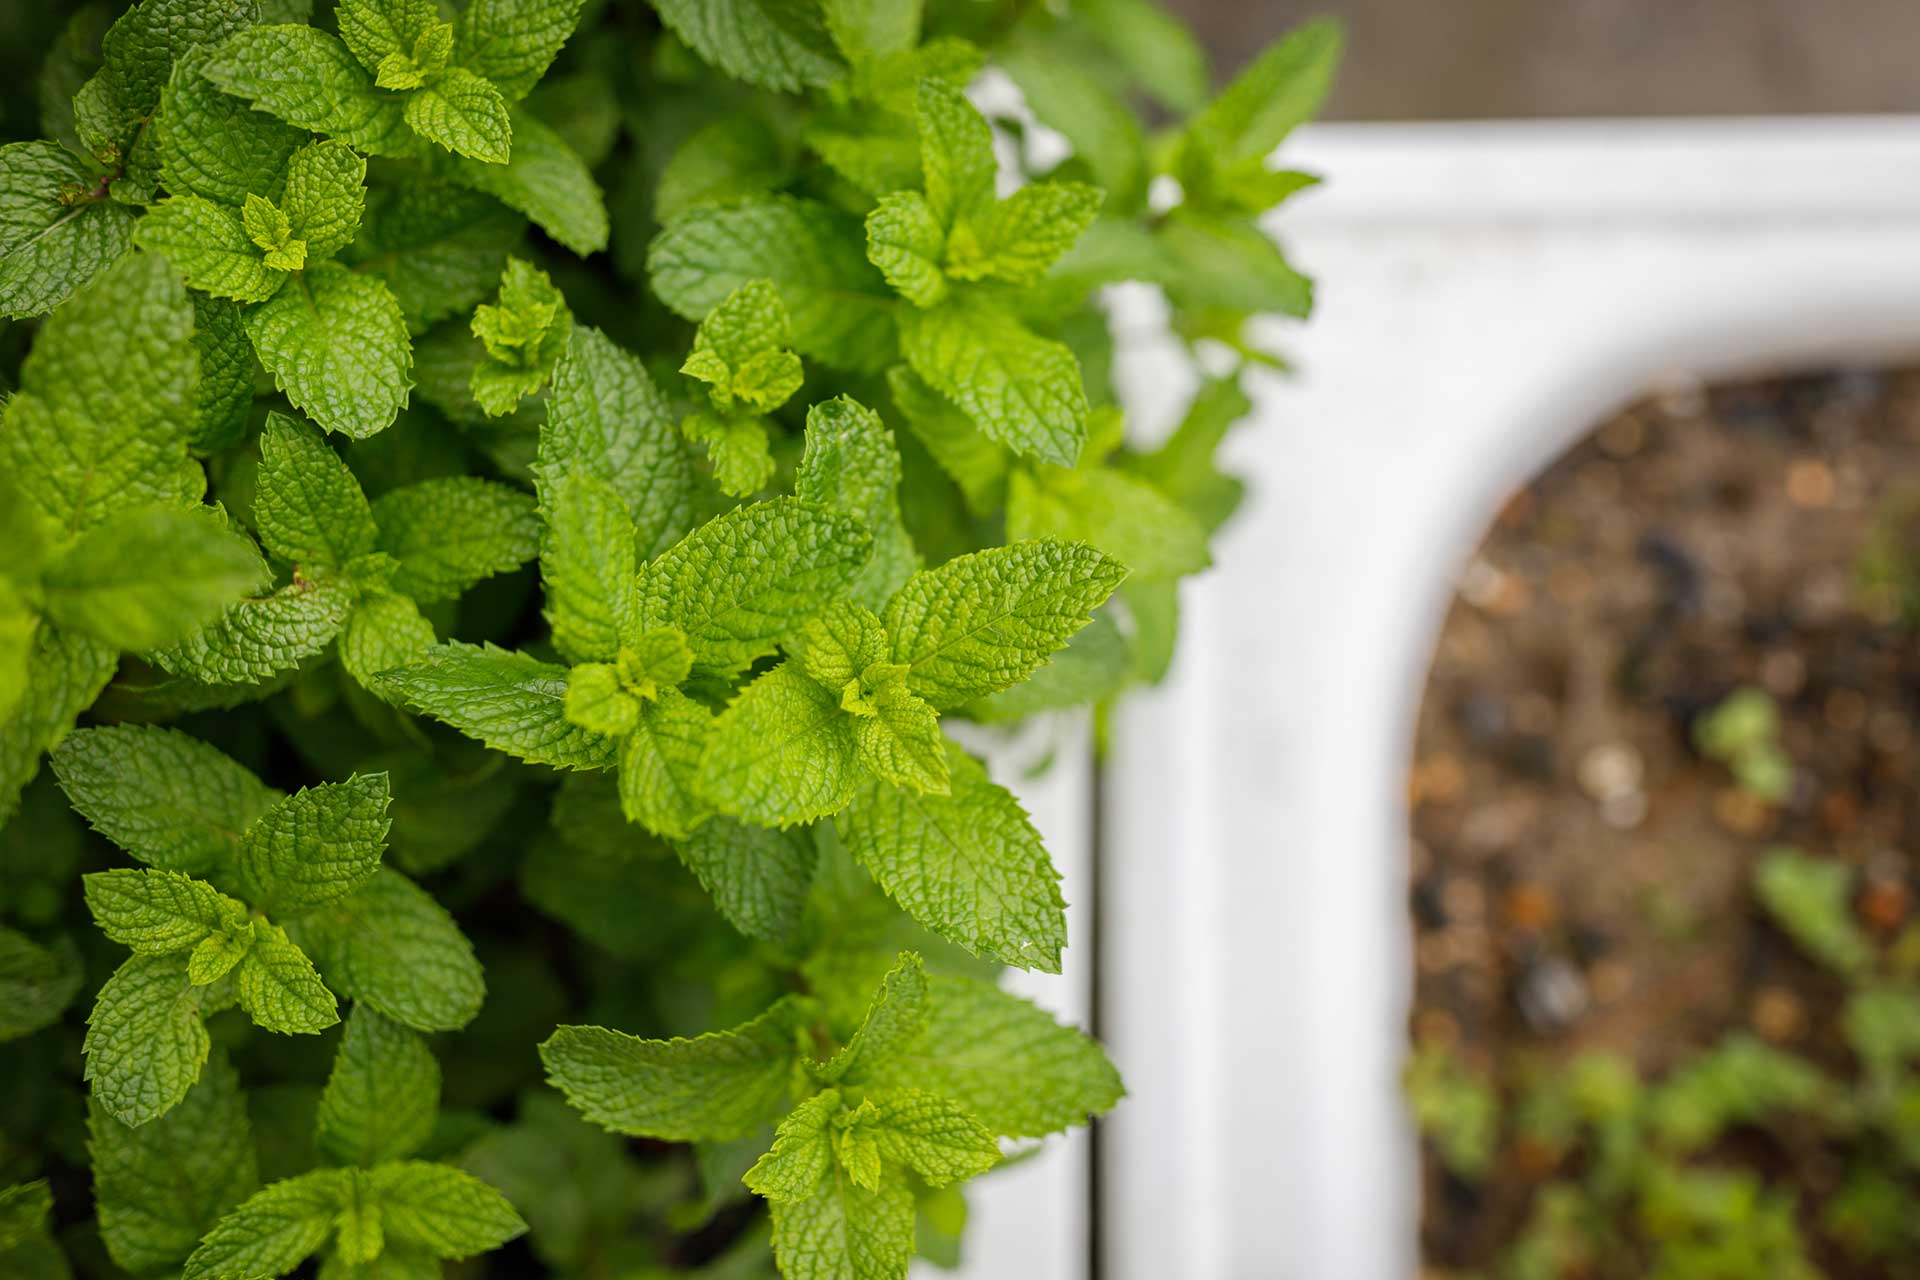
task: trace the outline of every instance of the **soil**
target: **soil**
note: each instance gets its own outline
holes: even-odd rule
[[[1759,917],[1749,890],[1754,859],[1777,843],[1840,859],[1857,869],[1861,918],[1883,938],[1900,929],[1913,896],[1920,800],[1912,784],[1920,722],[1920,659],[1909,599],[1861,570],[1870,539],[1902,539],[1919,558],[1920,495],[1920,370],[1784,378],[1704,390],[1682,387],[1633,405],[1600,427],[1509,502],[1466,569],[1440,639],[1417,732],[1411,787],[1416,992],[1411,1031],[1417,1043],[1444,1044],[1506,1084],[1524,1067],[1597,1047],[1622,1051],[1653,1075],[1738,1028],[1846,1070],[1832,1015],[1842,992]],[[1507,1159],[1479,1186],[1460,1185],[1429,1156],[1423,1245],[1433,1268],[1486,1268],[1519,1226],[1536,1179]],[[1784,804],[1757,801],[1690,745],[1694,718],[1745,685],[1765,688],[1779,704],[1796,783]]]

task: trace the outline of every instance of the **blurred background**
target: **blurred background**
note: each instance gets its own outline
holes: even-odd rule
[[[1302,19],[1331,13],[1345,19],[1349,33],[1347,71],[1337,83],[1326,118],[1357,120],[1894,112],[1920,109],[1920,78],[1913,61],[1920,44],[1920,5],[1908,0],[1445,0],[1172,0],[1171,6],[1197,29],[1224,75],[1236,71],[1269,41]]]

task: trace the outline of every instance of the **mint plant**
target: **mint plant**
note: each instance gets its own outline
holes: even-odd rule
[[[1332,26],[1302,27],[1216,96],[1199,47],[1148,0],[1044,6],[599,0],[98,0],[25,12],[9,36],[41,40],[40,137],[0,136],[0,536],[0,1250],[0,1272],[360,1279],[460,1274],[902,1276],[915,1255],[951,1264],[963,1250],[964,1183],[1119,1101],[1122,1081],[1094,1040],[996,985],[1004,966],[1059,972],[1068,941],[1060,879],[1035,824],[983,761],[984,727],[1101,707],[1168,666],[1178,591],[1242,496],[1215,453],[1249,406],[1238,370],[1275,359],[1244,330],[1254,313],[1306,314],[1311,290],[1252,219],[1309,181],[1265,160],[1324,95],[1340,43]],[[1176,335],[1213,357],[1184,421],[1146,448],[1116,400],[1103,288],[1128,280],[1161,287]],[[976,79],[1010,76],[1025,104],[982,111]]]

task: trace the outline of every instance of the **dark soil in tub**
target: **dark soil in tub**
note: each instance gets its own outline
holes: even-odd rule
[[[1919,991],[1920,933],[1909,918],[1920,846],[1920,636],[1920,370],[1781,379],[1655,395],[1610,419],[1509,502],[1461,577],[1426,688],[1410,781],[1416,986],[1411,1038],[1426,1063],[1411,1085],[1428,1133],[1422,1247],[1431,1275],[1575,1277],[1916,1276],[1920,1267],[1920,1064],[1906,1058],[1868,1091],[1844,1009],[1866,987]],[[1821,1101],[1763,1099],[1695,1143],[1672,1143],[1674,1101],[1654,1095],[1733,1039],[1797,1058],[1823,1080]],[[1783,845],[1844,886],[1841,913],[1869,949],[1852,969],[1818,957],[1756,894],[1760,864]],[[1618,1102],[1612,1149],[1586,1102],[1566,1099],[1577,1065],[1603,1053],[1631,1069],[1637,1102]],[[1747,711],[1777,715],[1769,763],[1702,749],[1732,696]],[[1702,1190],[1695,1205],[1667,1171],[1738,1200],[1727,1173],[1771,1207],[1749,1222]],[[1719,1231],[1745,1237],[1726,1249],[1699,1243]]]

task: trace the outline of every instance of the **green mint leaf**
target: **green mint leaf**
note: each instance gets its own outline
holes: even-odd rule
[[[903,523],[899,498],[902,464],[893,434],[878,414],[849,397],[842,396],[812,405],[807,414],[804,451],[795,476],[796,497],[857,516],[875,539],[872,557],[849,588],[854,599],[877,609],[920,567],[920,559]]]
[[[1216,167],[1227,169],[1247,163],[1258,167],[1295,127],[1314,116],[1331,86],[1344,41],[1340,23],[1325,19],[1303,24],[1266,49],[1188,125],[1188,137]]]
[[[866,607],[850,601],[839,601],[808,622],[789,644],[790,653],[809,677],[829,690],[841,690],[844,699],[846,685],[858,681],[877,664],[887,664],[891,646],[881,621]],[[890,679],[899,671],[874,671],[876,679],[883,676]]]
[[[919,185],[922,179],[919,140],[911,120],[889,115],[822,118],[806,126],[802,136],[808,147],[839,176],[865,193],[877,197]],[[769,187],[784,185],[774,181]]]
[[[778,407],[799,389],[804,377],[798,357],[785,349],[791,340],[791,322],[776,287],[766,279],[749,280],[720,302],[698,325],[691,354],[680,371],[709,384],[712,404],[724,413],[739,407],[764,414]]]
[[[730,510],[697,528],[645,567],[640,576],[640,619],[644,627],[671,626],[688,637],[696,668],[723,674],[737,671],[772,649],[780,639],[816,613],[852,581],[870,557],[872,538],[857,520],[796,499],[778,498]]]
[[[501,280],[496,304],[481,304],[474,313],[470,330],[486,347],[488,358],[475,368],[471,381],[471,394],[486,414],[497,417],[512,412],[522,398],[535,394],[546,384],[566,350],[573,320],[562,296],[547,275],[518,258],[509,258]]]
[[[244,885],[257,905],[275,915],[300,913],[347,896],[372,877],[386,848],[390,794],[386,773],[375,773],[308,787],[277,802],[248,827],[239,842],[238,865]]]
[[[365,1175],[372,1200],[376,1203],[387,1238],[396,1246],[418,1248],[440,1259],[461,1259],[487,1252],[525,1233],[527,1225],[499,1191],[466,1172],[448,1165],[411,1160],[379,1165]]]
[[[570,722],[590,732],[610,737],[622,737],[632,731],[638,723],[643,703],[640,699],[626,689],[615,666],[603,663],[581,663],[569,669],[565,703],[565,714]]]
[[[256,195],[248,195],[243,203],[241,221],[246,234],[252,243],[263,252],[266,265],[278,271],[289,272],[303,269],[306,259],[306,243],[293,236],[292,224],[284,212],[272,202]]]
[[[1249,218],[1211,215],[1197,210],[1179,209],[1170,214],[1156,236],[1171,260],[1166,286],[1178,302],[1189,307],[1210,306],[1250,312],[1273,312],[1298,317],[1309,315],[1313,304],[1313,283],[1289,264],[1278,246]]]
[[[259,1176],[252,1131],[238,1076],[223,1052],[211,1056],[198,1081],[168,1114],[135,1128],[120,1122],[95,1100],[88,1108],[88,1146],[101,1239],[114,1262],[131,1273],[148,1274],[179,1266],[218,1220],[258,1187]]]
[[[485,981],[471,946],[449,913],[424,891],[401,874],[383,867],[354,894],[288,922],[300,946],[313,957],[328,986],[343,996],[366,1003],[395,1020],[422,1032],[458,1030],[472,1020],[485,998]]]
[[[964,1181],[987,1171],[1000,1161],[1001,1154],[993,1133],[955,1102],[915,1089],[874,1091],[860,1110],[873,1109],[872,1128],[882,1159],[914,1169],[930,1186],[941,1187]]]
[[[789,662],[765,673],[740,692],[713,725],[701,759],[700,791],[722,812],[766,827],[787,827],[836,813],[850,801],[861,778],[854,718],[843,709],[838,692],[822,687]]]
[[[1092,223],[1105,196],[1101,189],[1073,182],[1038,182],[1022,188],[975,219],[957,222],[947,242],[946,273],[964,280],[997,280],[1016,285],[1036,284]]]
[[[257,935],[250,925],[244,925],[233,933],[211,934],[201,940],[192,950],[188,957],[187,975],[190,982],[197,987],[209,986],[225,977],[250,950]]]
[[[304,241],[309,261],[332,257],[354,239],[364,215],[366,199],[366,161],[347,145],[337,140],[306,145],[295,152],[288,163],[282,202],[292,235]]]
[[[245,538],[197,512],[157,507],[117,514],[86,532],[47,566],[42,579],[45,615],[59,626],[88,634],[122,649],[145,650],[173,643],[216,617],[242,594],[265,585],[259,558]],[[165,566],[165,578],[154,576],[158,566]]]
[[[319,1148],[339,1161],[364,1167],[406,1158],[418,1150],[431,1135],[439,1107],[441,1074],[438,1062],[420,1035],[366,1005],[355,1005],[346,1020],[346,1029],[319,1103],[317,1119]]]
[[[136,243],[147,252],[162,255],[178,270],[188,286],[221,298],[252,304],[272,297],[286,281],[290,268],[275,263],[250,234],[247,225],[229,209],[194,195],[181,195],[161,201],[138,223],[134,234]]]
[[[23,1037],[56,1022],[87,979],[81,959],[70,943],[43,947],[24,935],[0,925],[0,1043]]]
[[[773,1145],[741,1179],[750,1190],[770,1200],[806,1199],[813,1195],[833,1164],[831,1124],[841,1110],[841,1096],[837,1090],[826,1089],[794,1107],[778,1126]]]
[[[1066,931],[1059,877],[1024,810],[1010,793],[991,782],[978,762],[957,747],[947,743],[945,762],[952,785],[949,795],[922,794],[881,781],[868,782],[834,822],[849,852],[908,914],[933,931],[975,954],[1020,967],[1058,973]]]
[[[840,1169],[854,1187],[876,1193],[880,1190],[883,1166],[877,1143],[868,1124],[850,1122],[868,1120],[871,1109],[864,1105],[844,1118],[849,1122],[835,1133],[834,1147]]]
[[[961,490],[969,511],[976,515],[1000,511],[1011,460],[1006,448],[986,436],[956,407],[926,384],[911,368],[903,364],[888,370],[888,388],[912,434]]]
[[[245,434],[253,401],[255,360],[242,323],[239,308],[233,302],[198,292],[190,294],[195,314],[194,343],[200,360],[200,377],[197,392],[197,408],[188,444],[195,455],[207,456],[235,445]]]
[[[1077,359],[1065,345],[1036,335],[1007,312],[987,301],[959,297],[930,309],[901,316],[902,349],[915,374],[963,411],[982,432],[1015,450],[1061,466],[1074,466],[1086,439],[1088,406]]]
[[[567,669],[489,645],[475,646],[452,642],[435,647],[414,664],[383,673],[380,682],[413,708],[516,758],[561,769],[595,769],[614,766],[614,743],[573,725],[565,716]]]
[[[320,1169],[266,1185],[222,1217],[186,1261],[182,1280],[230,1280],[234,1277],[277,1277],[293,1270],[325,1243],[351,1194],[352,1174],[344,1169]]]
[[[943,264],[947,253],[947,232],[926,196],[912,190],[884,194],[865,220],[867,257],[881,272],[889,285],[917,307],[930,307],[948,296],[948,280]]]
[[[203,74],[225,92],[246,100],[261,110],[303,130],[325,134],[371,154],[395,156],[417,155],[420,146],[404,119],[404,107],[399,98],[376,87],[372,74],[357,62],[345,44],[328,33],[302,23],[251,27],[216,45],[204,64]]]
[[[999,62],[1013,79],[1036,118],[1063,134],[1095,184],[1103,190],[1110,209],[1132,214],[1144,203],[1150,171],[1146,134],[1128,101],[1097,73],[1076,63],[1062,41],[1041,40],[1014,46],[1003,54]]]
[[[738,1138],[753,1133],[784,1111],[800,1055],[799,1040],[814,1012],[809,1001],[787,996],[756,1018],[733,1029],[688,1039],[649,1040],[601,1027],[562,1026],[540,1047],[548,1078],[586,1118],[614,1132],[677,1141]]]
[[[915,110],[927,200],[941,227],[951,229],[958,219],[978,217],[992,206],[997,163],[993,152],[991,129],[982,115],[957,87],[937,78],[926,78],[918,84]]]
[[[337,645],[341,665],[361,686],[384,697],[380,679],[382,673],[417,661],[437,642],[434,628],[410,598],[382,591],[362,598],[355,606]]]
[[[509,102],[516,102],[525,97],[539,81],[578,23],[585,0],[473,0],[462,13],[455,56],[456,62],[490,81]]]
[[[340,0],[335,9],[335,19],[342,40],[358,62],[369,71],[375,70],[386,56],[397,53],[411,57],[423,36],[442,24],[438,7],[433,0]]]
[[[871,713],[855,720],[855,738],[860,762],[884,781],[919,792],[946,795],[949,790],[948,747],[932,707],[909,691],[902,679],[881,684],[871,697]]]
[[[507,101],[489,81],[461,67],[450,67],[407,95],[404,110],[406,122],[417,134],[455,154],[485,163],[504,165],[511,156],[513,131]]]
[[[419,33],[409,54],[391,53],[382,57],[374,68],[378,85],[384,88],[406,90],[417,89],[435,82],[449,70],[454,43],[454,33],[451,24],[434,20]]]
[[[35,637],[40,628],[40,619],[25,591],[11,579],[0,579],[0,722],[10,716],[26,695],[28,675],[32,662]]]
[[[1013,723],[1034,715],[1093,704],[1119,694],[1132,673],[1135,659],[1132,642],[1107,611],[1102,611],[1051,659],[1024,682],[964,707],[965,718],[988,724]]]
[[[921,0],[825,0],[821,7],[827,28],[839,50],[850,63],[857,65],[911,52],[919,42],[923,8]]]
[[[492,358],[505,363],[520,365],[531,363],[531,358],[545,356],[557,320],[567,315],[564,299],[546,274],[518,257],[510,257],[501,278],[496,304],[477,307],[471,327],[475,337],[480,338]],[[549,353],[555,359],[564,352],[564,343]]]
[[[1222,378],[1204,381],[1177,428],[1160,447],[1151,452],[1128,457],[1120,464],[1178,503],[1199,522],[1208,535],[1217,530],[1238,507],[1244,492],[1243,482],[1221,472],[1214,461],[1228,430],[1251,411],[1251,402],[1235,380]]]
[[[633,524],[617,490],[588,471],[541,475],[543,532],[540,551],[546,617],[552,629],[554,646],[572,662],[611,661],[619,650],[621,638],[637,630],[636,557]]]
[[[1078,1031],[1061,1025],[1042,1009],[987,983],[966,977],[937,975],[929,978],[930,1016],[924,1038],[863,1077],[870,1088],[913,1088],[952,1100],[1000,1137],[1037,1137],[1083,1123],[1089,1116],[1109,1109],[1124,1093],[1120,1078],[1097,1043]]]
[[[1152,0],[1092,0],[1075,8],[1075,16],[1143,88],[1176,114],[1189,115],[1203,107],[1210,91],[1211,78],[1204,49],[1186,25]]]
[[[339,569],[376,549],[379,535],[373,512],[358,482],[344,462],[313,425],[273,412],[261,430],[254,516],[263,542],[272,552],[288,562],[304,566]]]
[[[141,861],[165,870],[201,877],[233,866],[241,833],[275,802],[279,794],[262,784],[254,774],[211,745],[175,730],[148,726],[124,725],[81,730],[68,735],[51,754],[52,769],[72,805],[98,832]]]
[[[632,644],[622,648],[615,664],[625,684],[644,700],[662,696],[667,690],[684,684],[692,671],[693,654],[684,636],[672,628],[658,628],[639,632],[631,637]]]
[[[608,217],[602,193],[588,166],[556,131],[522,108],[508,111],[512,142],[511,155],[503,165],[435,151],[430,163],[441,176],[492,196],[526,216],[565,247],[582,256],[607,248],[609,229]]]
[[[882,618],[893,643],[892,660],[909,665],[908,686],[938,710],[947,710],[1022,681],[1075,633],[1121,581],[1126,571],[1109,558],[1087,546],[1040,539],[967,554],[913,576],[889,604]]]
[[[420,1249],[401,1246],[390,1246],[383,1249],[376,1259],[366,1263],[349,1262],[340,1250],[327,1255],[319,1270],[318,1280],[443,1280],[444,1265],[430,1253]]]
[[[1160,579],[1197,573],[1211,563],[1206,529],[1176,503],[1145,482],[1107,467],[1077,471],[1053,469],[1016,472],[1011,478],[1007,502],[1007,536],[1011,539],[1053,538],[1087,543],[1112,557],[1139,579]]]
[[[699,320],[752,279],[771,280],[791,317],[793,347],[803,355],[838,368],[873,371],[885,364],[892,347],[891,294],[884,278],[867,260],[861,222],[821,203],[785,197],[767,197],[699,211],[669,224],[648,248],[648,270],[654,291],[667,306],[688,319]]]
[[[703,411],[696,411],[681,422],[682,432],[690,442],[706,444],[712,466],[714,482],[721,492],[734,497],[748,497],[767,487],[776,473],[777,465],[772,457],[766,419],[753,415],[725,417]]]
[[[36,775],[41,755],[70,732],[79,713],[91,704],[112,677],[117,665],[117,651],[87,637],[63,634],[56,629],[40,627],[27,660],[26,687],[9,717],[0,720],[0,822],[13,816],[21,790]]]
[[[42,63],[35,89],[42,133],[76,150],[80,147],[74,116],[73,96],[100,67],[102,39],[116,16],[110,10],[87,8],[70,15],[53,40]]]
[[[533,501],[528,495],[499,483],[472,476],[456,476],[428,480],[389,491],[373,504],[373,516],[379,530],[379,547],[399,561],[392,587],[422,604],[457,598],[482,579],[513,570],[534,557],[538,549],[538,523]]]
[[[339,1022],[336,1002],[305,953],[290,940],[282,928],[265,920],[254,920],[254,942],[234,968],[234,989],[239,1003],[258,1027],[280,1034],[314,1034]]]
[[[198,1077],[211,1047],[194,988],[187,979],[185,955],[135,955],[122,964],[99,990],[82,1048],[86,1056],[84,1077],[92,1086],[92,1097],[114,1118],[135,1128],[162,1115],[179,1103]]]
[[[69,1275],[64,1256],[56,1247],[52,1248],[53,1261],[43,1272],[37,1259],[21,1256],[20,1251],[51,1243],[49,1232],[54,1203],[50,1187],[44,1179],[0,1189],[0,1257],[14,1267],[27,1266],[29,1276],[45,1275],[65,1277]]]
[[[220,39],[254,21],[254,6],[246,0],[144,0],[121,14],[101,40],[102,67],[74,96],[75,123],[84,147],[103,165],[110,167],[138,158],[144,147],[143,129],[158,106],[175,60],[194,46]]]
[[[348,1266],[363,1267],[373,1263],[383,1255],[385,1244],[385,1225],[380,1205],[374,1200],[368,1174],[354,1169],[345,1183],[345,1195],[340,1214],[335,1223],[335,1246],[332,1253]]]
[[[85,901],[103,934],[139,954],[162,955],[191,950],[209,936],[247,929],[248,919],[245,905],[219,892],[206,883],[175,871],[120,869],[83,876]]]
[[[466,313],[496,287],[511,248],[517,244],[526,226],[522,218],[487,195],[421,174],[403,186],[372,191],[359,237],[345,252],[350,261],[385,281],[417,333],[444,317]]]
[[[1042,309],[1055,311],[1075,304],[1077,291],[1091,291],[1116,282],[1141,281],[1166,286],[1175,274],[1170,253],[1149,228],[1137,221],[1120,217],[1098,217],[1051,269],[1031,297],[1032,304]]]
[[[356,274],[334,263],[321,263],[308,267],[265,302],[245,312],[245,328],[258,356],[288,399],[322,427],[360,440],[384,430],[407,402],[413,356],[405,320],[394,297],[379,280]]]
[[[774,0],[656,0],[655,6],[667,26],[704,59],[734,77],[763,88],[793,92],[812,85],[824,85],[844,72],[819,14]]]
[[[271,192],[282,179],[289,159],[307,140],[307,134],[252,108],[242,100],[219,91],[203,72],[211,50],[199,45],[178,59],[163,94],[161,109],[153,123],[163,185],[175,196],[194,196],[231,207],[241,205],[249,194]]]
[[[675,688],[667,687],[638,710],[637,723],[620,744],[619,785],[622,808],[628,819],[671,839],[684,839],[714,811],[698,792],[697,783],[703,748],[714,723],[710,711]]]
[[[638,358],[616,346],[597,329],[576,324],[566,354],[557,365],[540,435],[540,466],[549,475],[568,470],[585,472],[611,485],[633,518],[639,554],[651,556],[667,548],[693,525],[698,487],[692,460],[680,439],[675,419]]]
[[[136,254],[122,259],[45,321],[21,370],[20,389],[7,403],[0,429],[0,451],[21,492],[61,527],[76,533],[120,510],[156,504],[175,504],[205,483],[186,458],[186,432],[193,419],[199,359],[193,346],[194,311],[186,293],[161,258]]]
[[[23,318],[47,313],[125,254],[131,242],[134,219],[131,209],[93,193],[97,179],[79,158],[55,143],[36,141],[0,145],[0,316]]]
[[[815,1069],[814,1075],[826,1083],[844,1082],[853,1086],[864,1082],[925,1036],[929,1018],[929,987],[923,961],[916,953],[902,952],[895,966],[886,974],[867,1011],[863,1021],[851,1039],[826,1062]]]
[[[346,580],[314,581],[296,576],[293,582],[265,596],[243,600],[217,621],[177,644],[147,655],[169,673],[217,685],[245,684],[263,681],[321,652],[346,623],[354,604],[354,592]]]
[[[781,1274],[789,1280],[903,1280],[914,1249],[915,1198],[904,1182],[886,1180],[877,1192],[853,1185],[846,1170],[835,1168],[811,1197],[801,1200],[774,1200],[772,1206],[774,1252]]]
[[[712,897],[716,908],[736,929],[749,936],[782,943],[792,937],[800,925],[819,855],[808,830],[776,830],[712,816],[674,846],[679,857]]]
[[[689,135],[674,152],[661,172],[654,193],[653,214],[661,224],[672,223],[695,207],[723,205],[747,196],[764,196],[790,181],[795,171],[791,145],[763,116],[742,111],[724,115]]]

